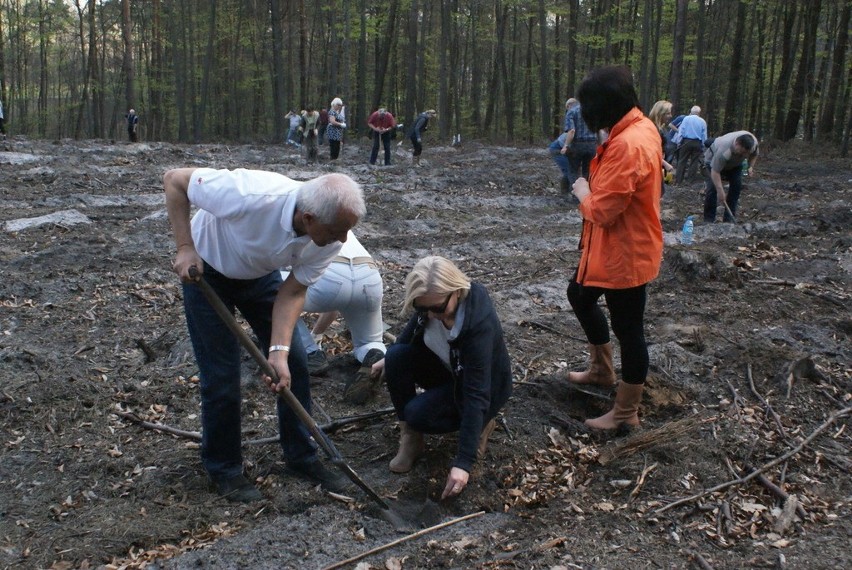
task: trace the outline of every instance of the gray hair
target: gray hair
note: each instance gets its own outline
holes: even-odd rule
[[[300,212],[313,214],[321,224],[334,224],[340,212],[349,212],[353,214],[360,220],[367,212],[361,187],[351,178],[344,174],[332,173],[315,178],[304,183],[298,191],[296,207]]]
[[[696,105],[692,107],[690,111],[690,114],[695,115],[699,115],[701,112],[701,107]]]
[[[332,107],[336,105],[342,105],[343,103],[342,98],[341,100],[338,96],[331,101],[330,107],[331,106]]]

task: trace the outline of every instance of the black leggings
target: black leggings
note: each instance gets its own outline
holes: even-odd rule
[[[333,140],[329,139],[330,155],[330,159],[333,160],[337,159],[339,157],[341,146],[341,140]]]
[[[576,272],[567,287],[567,297],[591,345],[602,345],[610,341],[609,331],[606,317],[598,302],[599,297],[604,296],[611,316],[613,332],[620,342],[622,363],[622,376],[625,383],[632,384],[644,384],[649,366],[649,359],[646,341],[644,335],[644,313],[647,297],[646,284],[628,289],[611,289],[583,286],[576,282]]]

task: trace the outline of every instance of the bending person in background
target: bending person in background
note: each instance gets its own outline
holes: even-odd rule
[[[547,146],[552,158],[559,168],[562,174],[560,182],[561,193],[566,194],[570,193],[572,180],[570,163],[566,155],[562,151],[566,145],[567,131],[569,130],[568,121],[568,116],[571,109],[578,104],[576,98],[569,98],[565,104],[565,108],[566,112],[563,121],[563,130],[559,137]]]
[[[354,355],[361,365],[359,371],[347,381],[343,394],[344,401],[361,406],[375,395],[380,379],[371,374],[372,365],[384,358],[386,348],[383,342],[384,326],[382,316],[383,281],[376,262],[350,230],[343,247],[317,282],[308,287],[304,308],[307,312],[322,313],[313,330],[314,335],[322,333],[339,314],[343,316],[351,333]],[[303,319],[299,319],[296,330],[301,337],[307,353],[309,372],[320,375],[328,366],[326,354],[317,344]]]
[[[345,120],[345,113],[343,103],[340,98],[334,98],[331,103],[328,113],[328,124],[326,128],[326,136],[329,142],[330,156],[330,160],[336,160],[340,154],[343,138],[343,133],[347,126]]]
[[[582,251],[579,265],[567,288],[568,299],[588,339],[591,362],[589,371],[568,374],[568,382],[612,387],[616,383],[607,318],[598,303],[600,297],[605,297],[614,332],[620,343],[623,381],[619,384],[613,409],[601,417],[586,420],[586,425],[596,429],[613,429],[623,424],[639,426],[638,410],[649,365],[648,351],[644,333],[644,316],[648,283],[658,275],[662,257],[663,235],[660,221],[661,171],[662,153],[658,130],[640,109],[630,70],[625,65],[594,69],[580,86],[578,94],[584,118],[592,129],[607,129],[610,135],[592,162],[590,181],[582,178],[575,182],[573,192],[580,201],[579,208],[583,221],[580,247]]]
[[[419,164],[421,154],[423,149],[422,144],[422,135],[424,131],[428,129],[429,120],[437,115],[435,110],[427,110],[419,115],[416,119],[409,137],[413,146],[413,154],[415,163]]]
[[[374,374],[383,374],[399,421],[400,441],[398,453],[390,462],[390,471],[397,473],[407,473],[425,450],[424,433],[437,434],[459,431],[458,446],[441,498],[458,495],[467,485],[473,463],[484,456],[488,439],[496,424],[496,416],[509,398],[512,388],[511,365],[500,322],[486,288],[473,282],[450,261],[440,256],[429,256],[418,261],[406,278],[403,312],[413,308],[414,312],[396,343],[389,347],[385,358],[373,367]]]
[[[733,222],[742,188],[743,162],[747,161],[747,174],[753,176],[753,169],[758,157],[758,142],[756,136],[747,131],[737,131],[717,137],[705,152],[707,175],[705,182],[704,221],[713,224],[716,220],[716,211],[719,203],[727,204],[723,217],[723,222]],[[729,181],[729,192],[725,193],[723,181]]]

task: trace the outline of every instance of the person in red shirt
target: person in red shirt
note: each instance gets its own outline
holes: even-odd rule
[[[622,425],[639,426],[638,410],[649,366],[649,357],[644,332],[644,313],[647,297],[647,284],[658,275],[662,259],[663,238],[660,215],[662,149],[658,129],[641,111],[629,68],[625,66],[610,66],[593,70],[582,83],[577,94],[584,120],[594,133],[602,129],[609,133],[607,141],[599,146],[590,166],[589,179],[580,178],[574,183],[572,192],[579,200],[583,223],[580,245],[582,251],[579,265],[567,289],[568,299],[590,343],[591,365],[588,371],[568,374],[569,382],[610,387],[616,384],[607,319],[598,302],[601,296],[605,297],[614,333],[620,343],[623,381],[618,384],[614,408],[602,417],[586,420],[586,425],[596,429],[614,429]]]
[[[373,144],[370,159],[370,164],[375,164],[378,156],[380,140],[384,148],[384,163],[386,166],[391,164],[391,155],[390,144],[393,130],[396,128],[396,121],[393,115],[384,108],[380,108],[371,114],[368,120],[368,125],[372,132]]]

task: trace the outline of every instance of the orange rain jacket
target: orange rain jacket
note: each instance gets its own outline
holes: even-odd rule
[[[578,207],[584,219],[580,243],[582,253],[576,281],[582,285],[612,289],[626,289],[647,283],[658,275],[662,257],[663,238],[660,217],[660,203],[662,183],[662,155],[659,134],[654,124],[637,108],[632,108],[610,131],[608,141],[599,147],[596,156],[591,162],[589,181],[591,192]]]

